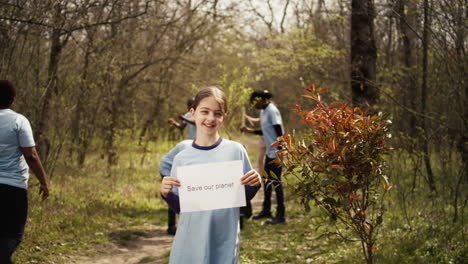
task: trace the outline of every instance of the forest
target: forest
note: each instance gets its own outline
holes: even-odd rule
[[[46,202],[39,201],[37,181],[32,176],[29,187],[30,207],[24,240],[14,256],[17,263],[80,263],[77,257],[103,255],[114,245],[124,246],[130,240],[145,236],[146,225],[165,226],[167,206],[159,195],[159,159],[177,143],[185,138],[185,132],[169,125],[167,120],[187,112],[186,101],[200,89],[212,85],[220,86],[228,96],[228,116],[221,131],[221,136],[241,142],[246,146],[253,164],[257,157],[256,136],[243,134],[239,129],[243,122],[243,108],[251,117],[259,114],[248,102],[252,90],[269,90],[281,113],[287,134],[299,137],[313,133],[297,113],[297,104],[306,109],[337,102],[369,111],[363,113],[388,120],[388,130],[384,135],[388,150],[381,160],[386,196],[379,203],[379,229],[372,233],[372,243],[367,244],[345,224],[327,215],[327,211],[305,198],[307,193],[285,174],[288,224],[280,227],[266,227],[249,219],[241,236],[240,263],[467,263],[468,143],[468,0],[100,0],[0,0],[0,79],[13,81],[19,93],[12,109],[26,116],[31,123],[37,148],[50,181],[51,196]],[[162,258],[148,257],[132,263],[167,263],[167,252]],[[315,101],[306,96],[309,92],[320,94]]]

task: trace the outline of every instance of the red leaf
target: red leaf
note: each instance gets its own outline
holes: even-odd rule
[[[350,200],[355,201],[359,200],[360,199],[360,195],[354,194],[350,194]]]
[[[270,148],[274,148],[280,145],[280,142],[277,141],[273,143],[270,145]]]
[[[303,97],[310,98],[310,99],[314,99],[315,98],[309,95],[303,95]]]

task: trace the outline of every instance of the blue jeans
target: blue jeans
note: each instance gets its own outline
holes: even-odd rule
[[[271,213],[271,201],[272,191],[274,188],[276,195],[277,205],[276,218],[284,218],[285,216],[284,196],[282,183],[281,182],[281,177],[282,167],[274,163],[272,163],[273,159],[266,157],[264,169],[268,176],[265,180],[264,185],[264,198],[263,207],[262,211],[266,213]]]
[[[11,257],[14,252],[20,243],[23,235],[27,217],[28,203],[27,193],[26,189],[19,188],[4,184],[0,184],[0,215],[1,213],[0,222],[0,264],[8,264],[12,263]]]

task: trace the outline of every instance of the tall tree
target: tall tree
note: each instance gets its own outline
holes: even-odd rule
[[[413,1],[397,0],[396,7],[396,11],[398,15],[398,20],[397,20],[400,36],[403,46],[403,61],[405,74],[401,84],[403,94],[404,106],[412,111],[405,120],[408,122],[407,127],[410,136],[415,138],[417,134],[416,126],[417,127],[415,111],[417,111],[417,77],[414,70],[417,64],[414,52],[418,44],[417,36],[415,31],[416,19],[416,9],[417,11],[416,3]]]
[[[422,42],[422,73],[421,96],[421,112],[426,114],[427,110],[426,104],[428,97],[427,99],[427,94],[428,86],[427,88],[428,70],[428,62],[429,36],[430,30],[429,9],[430,9],[428,0],[424,0],[423,7],[424,11],[424,20]],[[435,192],[436,190],[435,182],[430,160],[429,145],[428,138],[430,134],[428,130],[429,128],[427,123],[428,121],[424,114],[420,117],[422,118],[421,123],[423,129],[424,135],[420,137],[422,150],[424,154],[424,161],[426,169],[427,177],[427,181],[432,192]]]
[[[69,40],[74,33],[78,33],[85,29],[109,24],[114,25],[126,20],[139,17],[147,13],[149,2],[148,0],[141,4],[142,8],[138,9],[135,13],[128,13],[122,16],[117,20],[113,19],[112,14],[116,6],[122,5],[125,0],[117,0],[109,1],[105,0],[93,1],[76,1],[66,0],[54,1],[49,0],[40,2],[26,1],[22,5],[11,5],[12,8],[20,11],[5,16],[1,13],[0,18],[4,20],[34,26],[32,25],[43,27],[47,29],[50,43],[47,77],[43,85],[44,89],[38,121],[36,132],[36,137],[38,144],[38,151],[45,166],[47,165],[52,125],[58,120],[55,120],[56,107],[55,105],[58,95],[63,89],[60,85],[59,74],[62,54],[66,47]],[[110,10],[107,16],[100,17],[100,21],[90,21],[83,19],[83,15],[94,9]]]
[[[368,107],[374,105],[378,98],[379,93],[375,82],[376,78],[376,67],[377,53],[374,36],[374,27],[373,22],[375,15],[374,0],[352,0],[351,5],[351,79],[352,101],[355,106]]]

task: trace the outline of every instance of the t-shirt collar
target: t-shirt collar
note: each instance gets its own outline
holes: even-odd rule
[[[222,137],[219,137],[219,138],[213,145],[209,146],[200,146],[195,143],[195,140],[193,141],[192,146],[197,149],[202,150],[210,150],[216,148],[222,141]]]

